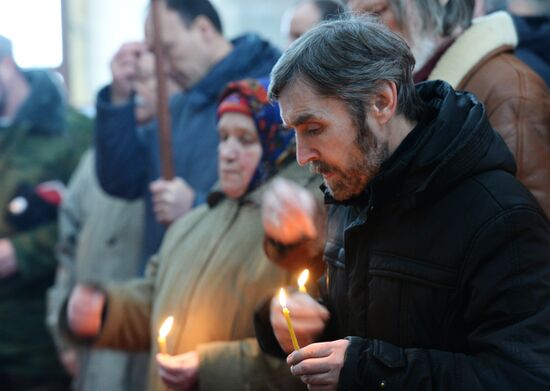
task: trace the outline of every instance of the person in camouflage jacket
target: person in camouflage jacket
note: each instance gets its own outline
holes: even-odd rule
[[[67,107],[60,87],[50,72],[39,70],[21,71],[12,59],[10,42],[0,36],[0,206],[2,210],[0,216],[0,384],[3,390],[26,390],[30,389],[51,390],[65,389],[69,383],[68,378],[58,360],[55,348],[45,325],[45,291],[53,283],[56,267],[54,248],[57,233],[56,214],[59,192],[52,191],[51,181],[67,182],[91,136],[91,122],[86,117]]]

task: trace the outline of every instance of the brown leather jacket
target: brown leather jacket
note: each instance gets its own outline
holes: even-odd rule
[[[550,93],[543,80],[513,54],[513,49],[517,44],[517,35],[511,18],[507,13],[499,12],[475,20],[473,25],[457,38],[440,59],[429,77],[430,80],[441,79],[451,83],[456,89],[472,92],[485,104],[490,122],[503,138],[514,155],[517,165],[517,177],[534,195],[546,213],[550,218]]]

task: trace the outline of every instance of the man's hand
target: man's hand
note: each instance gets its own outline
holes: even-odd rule
[[[111,70],[113,79],[111,87],[111,103],[116,104],[124,103],[129,100],[133,90],[133,84],[138,72],[138,60],[141,54],[147,50],[146,45],[142,42],[129,42],[122,45],[118,52],[115,55],[111,62]]]
[[[182,178],[176,177],[170,181],[159,179],[150,184],[150,190],[152,194],[153,203],[153,207],[156,219],[161,224],[169,225],[177,219],[185,214],[192,208],[195,197],[195,192]]]
[[[316,207],[315,200],[312,194],[307,190],[287,180],[279,179],[273,181],[270,187],[264,194],[262,205],[262,220],[265,232],[268,236],[277,241],[286,244],[291,244],[299,241],[304,238],[315,238],[317,235],[317,230],[314,224]]]
[[[305,346],[315,342],[316,338],[321,334],[330,315],[327,309],[316,301],[309,295],[299,292],[295,292],[291,294],[287,294],[287,299],[286,303],[289,310],[292,322],[298,341],[301,346]],[[272,299],[270,307],[270,320],[276,338],[284,352],[289,353],[293,351],[293,348],[287,324],[285,319],[277,296]]]
[[[162,354],[157,354],[156,359],[158,367],[158,373],[162,380],[170,389],[178,391],[185,391],[196,390],[197,388],[199,365],[199,357],[197,351],[192,351],[179,355],[173,356]]]
[[[338,383],[340,372],[344,364],[345,354],[349,344],[348,340],[339,340],[330,342],[312,344],[290,354],[287,358],[287,362],[291,367],[292,374],[300,377],[303,382],[308,385],[308,390],[319,391],[336,391],[338,387]]]
[[[0,239],[0,279],[6,278],[14,274],[18,271],[18,265],[16,257],[15,250],[12,243],[10,239]]]
[[[92,287],[85,285],[79,284],[73,290],[69,299],[67,310],[68,324],[71,331],[76,335],[83,338],[90,337],[94,337],[98,335],[101,329],[102,323],[102,314],[106,299],[103,293]]]

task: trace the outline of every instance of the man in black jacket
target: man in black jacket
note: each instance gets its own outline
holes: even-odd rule
[[[472,94],[457,92],[443,81],[422,83],[415,88],[411,79],[415,62],[405,42],[368,17],[326,23],[310,31],[288,49],[272,71],[271,97],[279,101],[284,122],[296,131],[298,162],[323,175],[325,199],[329,207],[328,235],[323,255],[328,267],[321,304],[299,292],[291,294],[286,301],[302,348],[287,357],[291,370],[314,390],[550,390],[550,224],[533,196],[514,178],[515,164],[509,149],[488,123],[484,107]],[[307,194],[288,183],[278,182],[264,201],[264,224],[268,238],[267,251],[283,264],[288,255],[313,243],[319,230],[312,228],[316,208]],[[277,303],[272,299],[270,312],[258,314],[256,321],[258,338],[263,349],[274,354],[293,351],[286,324]]]

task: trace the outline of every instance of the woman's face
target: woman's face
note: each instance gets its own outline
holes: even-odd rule
[[[262,153],[262,149],[256,127],[251,117],[238,113],[229,112],[222,115],[218,123],[218,128],[220,141],[218,149],[219,157],[219,176],[222,189],[225,194],[231,198],[237,198],[244,195],[259,163]]]

